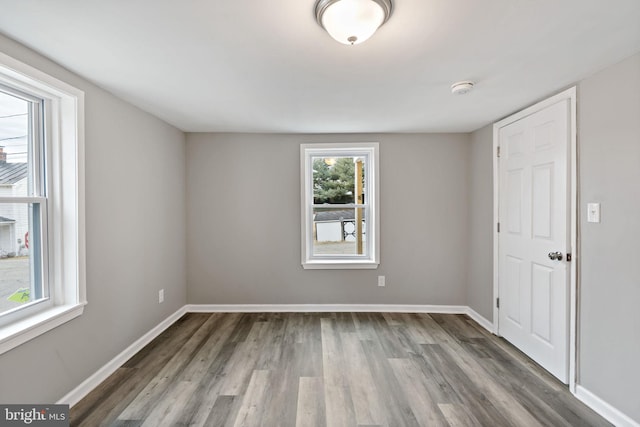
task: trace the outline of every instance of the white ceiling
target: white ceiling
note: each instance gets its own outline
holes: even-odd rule
[[[0,0],[0,32],[39,52],[124,99],[185,131],[345,133],[354,132],[468,132],[499,119],[640,50],[640,0],[395,0],[392,18],[368,41],[355,47],[338,44],[316,24],[311,0]],[[465,96],[451,96],[450,85],[459,80],[475,80],[475,91]]]

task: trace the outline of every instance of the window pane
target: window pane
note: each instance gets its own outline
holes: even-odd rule
[[[46,295],[46,291],[42,286],[41,263],[40,220],[40,204],[14,203],[0,203],[0,315],[7,311],[20,307],[28,303],[43,299]]]
[[[28,169],[28,159],[32,156],[29,151],[31,134],[30,117],[31,102],[22,99],[0,90],[0,185],[3,196],[24,196],[33,195]]]
[[[351,157],[312,157],[313,175],[313,194],[314,204],[348,204],[363,203],[363,197],[360,197],[360,202],[356,201],[356,195],[359,190],[361,195],[364,191],[364,163],[362,159]],[[360,183],[356,186],[356,177],[357,171],[360,171]]]
[[[350,209],[328,208],[314,208],[313,227],[313,255],[362,255],[366,254],[365,208]],[[357,226],[360,221],[361,227]]]

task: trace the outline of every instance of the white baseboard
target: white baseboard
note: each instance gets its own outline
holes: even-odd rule
[[[192,304],[186,306],[186,312],[243,312],[248,313],[271,312],[370,312],[421,313],[460,314],[466,314],[488,331],[493,333],[494,327],[493,323],[485,318],[468,306],[438,305],[405,305],[401,304],[397,305],[381,304],[244,304],[240,305],[230,304]]]
[[[414,305],[364,304],[237,304],[191,304],[186,306],[186,312],[244,312],[248,313],[265,312],[385,312],[408,313],[432,313],[455,314],[468,314],[469,307],[465,306],[433,305]]]
[[[493,323],[478,313],[470,307],[466,307],[466,314],[477,323],[488,331],[493,334],[494,332],[494,327]]]
[[[581,386],[577,384],[575,396],[592,409],[617,427],[640,427],[640,422],[635,421],[625,414],[602,399]]]
[[[175,322],[187,312],[186,306],[183,306],[128,347],[84,381],[74,389],[58,401],[57,404],[68,404],[72,407],[88,394],[111,375],[134,355],[138,352]]]

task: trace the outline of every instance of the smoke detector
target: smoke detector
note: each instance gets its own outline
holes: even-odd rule
[[[457,95],[462,95],[466,94],[472,90],[474,86],[474,82],[470,81],[463,81],[455,83],[451,86],[451,90],[452,94]]]

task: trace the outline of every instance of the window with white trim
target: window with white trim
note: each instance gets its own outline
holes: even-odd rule
[[[12,58],[0,53],[0,354],[17,346],[81,314],[85,303],[83,167],[83,92]]]
[[[375,268],[379,265],[378,162],[378,143],[346,143],[336,144],[301,144],[302,236],[302,264],[305,269],[342,269]]]

